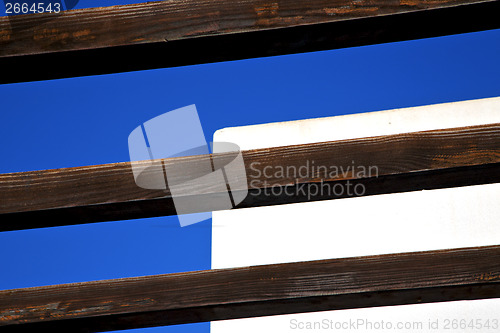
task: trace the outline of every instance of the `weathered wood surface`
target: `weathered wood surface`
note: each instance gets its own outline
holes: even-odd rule
[[[1,18],[0,27],[2,33],[0,55],[6,56],[124,45],[155,42],[173,41],[181,39],[228,33],[234,33],[326,22],[363,17],[482,2],[477,0],[401,1],[376,0],[374,1],[362,0],[354,2],[342,0],[331,1],[325,0],[266,1],[258,0],[237,1],[219,0],[176,0],[174,1],[161,1],[128,5],[72,10],[55,14],[34,14]]]
[[[318,0],[268,1],[258,0],[174,0],[119,6],[74,10],[53,14],[30,14],[0,18],[0,65],[2,69],[1,83],[119,72],[266,56],[337,48],[412,39],[499,28],[500,1],[494,0],[433,0],[392,1],[384,0],[334,1]]]
[[[246,173],[244,180],[249,187],[249,192],[245,200],[236,206],[238,208],[340,198],[356,195],[331,190],[320,192],[320,186],[328,186],[332,190],[335,184],[350,185],[352,190],[359,183],[365,188],[364,195],[410,191],[500,182],[500,124],[485,125],[329,142],[243,151]],[[176,213],[169,190],[150,190],[141,188],[135,184],[130,162],[104,165],[4,174],[0,175],[0,231],[13,230],[168,215]],[[211,190],[211,185],[199,184],[207,193],[198,197],[203,206],[196,211],[215,210],[211,200],[221,194]],[[211,155],[199,155],[190,157],[166,159],[163,163],[191,166],[208,159]],[[226,154],[212,156],[218,165],[225,165]],[[283,168],[303,170],[302,174],[278,173]],[[376,171],[362,173],[357,171],[361,167],[368,169],[374,166]],[[348,172],[331,173],[332,167]],[[321,166],[328,167],[328,173],[324,172]],[[180,176],[189,179],[190,174]]]
[[[500,246],[482,247],[349,258],[204,271],[99,281],[12,290],[0,291],[0,327],[2,331],[23,332],[44,329],[60,332],[90,332],[258,316],[292,313],[378,306],[492,298],[500,297]]]

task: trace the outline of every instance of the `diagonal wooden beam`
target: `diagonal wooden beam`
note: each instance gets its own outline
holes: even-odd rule
[[[482,184],[500,182],[500,124],[483,125],[346,140],[244,151],[243,156],[246,175],[240,175],[236,178],[239,184],[247,184],[249,191],[246,197],[236,208],[251,207],[379,194]],[[0,231],[129,219],[176,214],[170,190],[147,190],[136,185],[130,162],[104,165],[4,174],[0,175]],[[167,159],[163,160],[164,165],[175,166],[184,170],[192,170],[211,157],[216,165],[225,165],[233,156],[226,154],[216,154]],[[193,212],[218,210],[213,200],[224,194],[210,184],[199,182],[199,186],[204,189],[203,194],[193,195],[189,186],[181,190],[197,199],[200,204]],[[176,175],[182,181],[190,179],[191,173]],[[346,190],[342,193],[334,189],[337,184]],[[234,194],[245,188],[232,188]],[[360,190],[355,194],[356,185]]]
[[[129,71],[313,51],[438,36],[499,28],[500,1],[496,0],[447,0],[425,1],[360,0],[355,2],[344,0],[297,0],[289,1],[237,0],[174,0],[119,6],[74,10],[53,14],[30,14],[0,18],[0,83],[16,82]]]
[[[42,329],[59,332],[91,332],[249,317],[305,312],[461,300],[483,299],[500,297],[500,246],[483,247],[395,254],[236,268],[99,281],[0,291],[0,329],[4,332],[24,332]]]

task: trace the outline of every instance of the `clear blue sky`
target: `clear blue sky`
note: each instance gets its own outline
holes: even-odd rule
[[[0,85],[0,169],[1,173],[128,161],[127,137],[132,130],[145,121],[170,110],[196,103],[208,141],[216,130],[224,127],[347,114],[496,96],[500,96],[500,30],[421,40],[286,56],[100,76],[6,85]],[[0,289],[14,288],[204,269],[210,269],[211,221],[180,229],[176,217],[157,218],[0,233],[0,251],[3,255],[0,270]],[[209,332],[209,323],[138,330],[148,332]],[[103,5],[98,0],[78,4],[79,8]],[[106,5],[118,3],[106,0]]]

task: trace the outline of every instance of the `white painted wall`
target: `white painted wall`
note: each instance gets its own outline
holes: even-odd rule
[[[221,268],[333,258],[486,245],[500,244],[500,183],[456,188],[382,195],[214,212],[212,236],[212,268]],[[214,141],[228,141],[238,144],[242,150],[326,141],[500,122],[500,97],[493,98],[343,116],[221,129],[214,134]],[[380,331],[419,332],[500,332],[500,299],[488,300],[467,301],[333,311],[212,322],[211,328],[214,333],[237,332],[277,332],[318,331],[365,332]],[[477,329],[480,320],[484,328],[475,330],[468,326],[460,329],[463,318],[468,325],[472,319]],[[300,325],[315,324],[317,329],[299,329]],[[397,329],[398,323],[412,327]],[[490,328],[484,327],[487,319]],[[454,322],[460,326],[454,329]],[[449,329],[445,328],[448,319]]]

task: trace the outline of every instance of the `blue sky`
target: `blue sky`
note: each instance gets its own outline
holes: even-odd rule
[[[224,127],[347,114],[487,97],[500,96],[500,29],[483,32],[412,41],[286,56],[89,77],[16,84],[0,85],[0,139],[1,173],[88,165],[128,161],[127,139],[130,132],[140,124],[160,114],[187,105],[196,104],[208,142],[216,130]],[[0,270],[0,289],[4,289],[205,269],[210,269],[211,225],[210,221],[183,228],[179,227],[176,216],[0,233],[0,253],[4,253]],[[138,330],[148,332],[209,332],[209,323]],[[88,1],[77,5],[91,7],[101,2]]]

